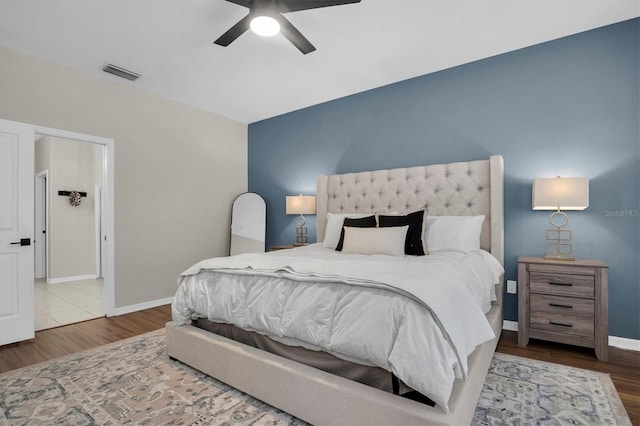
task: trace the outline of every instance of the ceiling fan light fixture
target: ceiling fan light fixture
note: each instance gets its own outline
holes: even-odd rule
[[[226,1],[249,9],[249,13],[214,41],[214,44],[226,47],[243,34],[250,29],[257,34],[264,37],[269,37],[280,33],[302,53],[306,54],[317,50],[292,23],[286,19],[283,14],[300,11],[357,3],[362,0],[226,0]]]
[[[280,25],[278,21],[272,17],[262,15],[264,16],[257,16],[251,20],[250,25],[251,30],[255,33],[261,36],[266,37],[270,37],[275,35],[280,32]]]

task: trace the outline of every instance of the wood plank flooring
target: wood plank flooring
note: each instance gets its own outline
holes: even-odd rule
[[[0,373],[77,352],[138,335],[161,328],[171,319],[170,305],[158,307],[115,317],[97,319],[75,324],[37,332],[35,339],[10,345],[0,346]],[[498,352],[602,372],[610,374],[633,424],[640,426],[640,353],[610,347],[608,363],[595,359],[594,350],[534,340],[525,348],[517,346],[517,332],[503,331],[498,347]]]
[[[30,340],[8,345],[0,346],[0,373],[85,350],[162,328],[171,320],[171,312],[170,305],[163,306],[114,317],[105,317],[69,325],[36,332],[36,338]]]

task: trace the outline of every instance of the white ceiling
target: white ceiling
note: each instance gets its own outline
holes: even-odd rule
[[[359,92],[606,25],[640,16],[640,0],[364,0],[356,4],[290,13],[285,15],[318,49],[304,56],[281,35],[264,39],[248,31],[228,47],[213,45],[214,41],[248,12],[246,8],[220,0],[0,0],[0,45],[20,51],[209,111],[245,123],[249,123]],[[101,66],[111,63],[143,75],[135,83],[101,72]]]

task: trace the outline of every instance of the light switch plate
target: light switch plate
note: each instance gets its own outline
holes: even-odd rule
[[[507,280],[507,293],[512,294],[516,294],[517,292],[517,281],[513,280]]]

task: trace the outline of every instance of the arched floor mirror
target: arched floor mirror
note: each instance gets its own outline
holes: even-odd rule
[[[232,208],[231,235],[230,255],[248,253],[265,252],[266,226],[266,204],[263,198],[259,194],[248,192],[239,195],[234,201]]]

